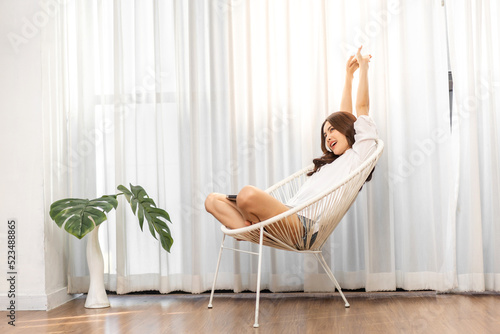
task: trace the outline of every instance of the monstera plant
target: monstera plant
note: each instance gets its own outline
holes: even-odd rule
[[[121,185],[116,188],[122,192],[115,195],[106,195],[92,200],[86,199],[69,198],[59,200],[53,203],[50,208],[50,216],[59,227],[63,227],[69,233],[80,239],[90,232],[97,226],[107,220],[106,214],[112,210],[117,208],[118,202],[117,197],[122,194],[130,204],[133,212],[138,218],[141,230],[143,230],[144,218],[147,222],[151,233],[156,239],[156,233],[158,233],[162,247],[169,253],[173,242],[169,227],[166,222],[171,222],[169,215],[165,210],[156,207],[154,200],[149,197],[143,187],[139,186],[134,186],[130,184],[130,190]]]
[[[167,223],[171,223],[169,215],[166,211],[157,207],[155,203],[141,186],[134,186],[130,183],[130,190],[121,185],[116,188],[121,192],[115,195],[106,195],[92,200],[73,198],[61,199],[51,204],[50,215],[56,224],[79,239],[90,233],[87,243],[87,260],[90,273],[90,283],[85,308],[101,308],[110,306],[104,286],[104,265],[98,239],[98,228],[107,218],[107,214],[118,206],[117,196],[124,195],[131,207],[133,212],[138,217],[140,229],[143,230],[144,220],[146,220],[151,234],[156,240],[158,235],[162,246],[168,253],[174,241]]]

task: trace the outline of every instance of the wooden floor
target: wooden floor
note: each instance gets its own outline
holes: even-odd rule
[[[491,293],[479,294],[437,294],[433,292],[399,292],[381,293],[345,292],[352,307],[346,309],[338,294],[276,293],[261,293],[260,329],[253,329],[255,297],[253,293],[218,293],[214,299],[213,309],[207,309],[209,295],[174,294],[162,295],[109,295],[111,307],[104,309],[84,309],[85,295],[50,311],[17,311],[15,329],[7,325],[7,312],[0,312],[0,333],[136,333],[144,334],[159,333],[380,333],[500,333],[500,294]]]

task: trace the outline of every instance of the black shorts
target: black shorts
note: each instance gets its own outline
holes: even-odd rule
[[[307,246],[307,238],[309,229],[315,224],[314,220],[311,219],[301,215],[297,214],[297,215],[299,219],[302,223],[304,227],[303,243],[305,249]],[[318,232],[314,232],[311,237],[309,247],[311,247],[315,241],[317,236]]]

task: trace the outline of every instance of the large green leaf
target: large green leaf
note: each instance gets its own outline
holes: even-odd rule
[[[118,202],[115,195],[106,195],[99,198],[91,200],[85,199],[69,198],[60,200],[53,203],[50,208],[50,216],[60,228],[63,224],[66,231],[80,239],[93,230],[97,226],[107,219],[106,213],[113,209],[116,209]]]
[[[130,205],[134,214],[138,217],[141,230],[143,230],[144,217],[147,220],[150,232],[156,240],[157,238],[156,233],[158,233],[162,247],[169,253],[173,243],[173,239],[169,228],[166,223],[167,221],[171,223],[169,215],[165,210],[156,207],[154,200],[149,197],[144,189],[140,186],[134,186],[130,183],[130,190],[122,185],[118,186],[118,190],[122,191]]]

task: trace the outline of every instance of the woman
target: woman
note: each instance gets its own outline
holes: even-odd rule
[[[289,208],[305,202],[324,190],[335,184],[363,162],[375,149],[375,140],[377,136],[375,125],[369,116],[368,65],[371,55],[362,56],[360,47],[355,56],[351,56],[346,65],[346,78],[340,107],[342,111],[331,114],[324,122],[321,128],[321,146],[324,156],[313,160],[315,167],[308,175],[308,179],[293,198],[286,203],[282,203],[264,191],[252,186],[244,186],[237,196],[235,201],[229,200],[225,194],[211,193],[205,201],[206,210],[227,227],[233,229],[244,227],[265,220],[289,210]],[[294,242],[298,243],[303,236],[304,217],[295,215],[286,222],[295,233]],[[358,120],[352,113],[352,81],[354,73],[359,67],[359,82],[356,103],[356,109]],[[272,228],[268,232],[272,233]]]

